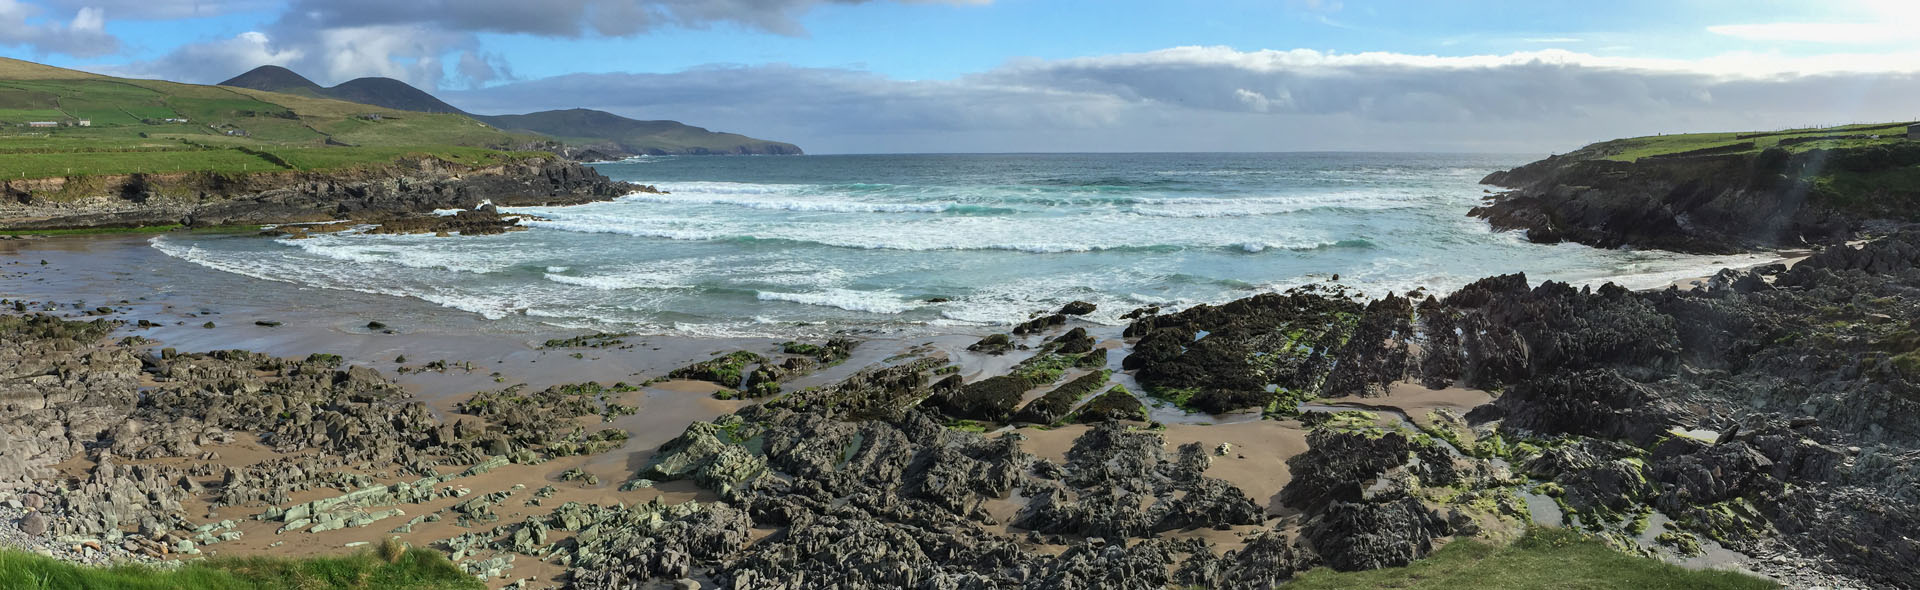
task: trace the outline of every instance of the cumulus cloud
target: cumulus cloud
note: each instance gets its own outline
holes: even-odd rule
[[[805,34],[795,18],[806,11],[828,4],[856,5],[883,0],[550,0],[536,3],[520,0],[295,0],[285,5],[277,21],[259,31],[224,40],[187,44],[160,58],[101,69],[110,73],[159,77],[196,82],[217,82],[262,64],[284,65],[327,85],[363,76],[389,76],[432,91],[444,86],[471,87],[514,78],[506,60],[481,50],[478,33],[524,34],[550,37],[631,36],[666,27],[700,28],[725,23],[787,35]],[[260,7],[259,0],[156,0],[136,14],[158,18],[186,13],[228,12]],[[988,4],[993,0],[891,0],[919,4]],[[131,3],[135,0],[103,0],[108,3]],[[3,7],[17,0],[0,0]]]
[[[463,81],[479,78],[487,80],[506,79],[499,68],[485,74],[479,69],[496,67],[497,59],[461,59],[462,54],[477,52],[478,41],[469,34],[454,33],[416,25],[371,25],[305,30],[277,27],[264,31],[250,31],[228,39],[184,45],[157,59],[93,68],[107,74],[213,84],[262,65],[281,65],[307,76],[320,83],[329,85],[360,77],[391,77],[431,91],[440,87],[447,79],[447,57],[454,58],[455,76]]]
[[[51,0],[48,4],[57,8],[63,13],[92,8],[103,10],[117,19],[156,20],[209,17],[232,13],[272,9],[280,3],[273,0]]]
[[[287,12],[288,19],[306,27],[356,27],[378,25],[429,25],[446,30],[528,34],[555,37],[578,37],[594,34],[619,38],[666,27],[701,28],[725,22],[785,35],[804,34],[804,30],[794,18],[799,14],[824,4],[862,4],[873,0],[551,0],[537,3],[523,0],[416,0],[405,2],[382,0],[296,0]],[[901,0],[910,3],[985,4],[991,0]]]
[[[43,12],[40,7],[13,0],[0,0],[0,46],[23,46],[41,54],[59,53],[79,57],[91,57],[111,54],[120,50],[119,40],[104,31],[105,14],[101,8],[88,7],[77,10],[71,20],[66,22],[40,18]]]
[[[578,74],[450,94],[455,105],[490,113],[584,106],[641,118],[671,118],[737,132],[795,141],[815,151],[1278,150],[1318,149],[1547,151],[1628,134],[1914,118],[1911,96],[1920,95],[1920,60],[1815,70],[1826,63],[1730,56],[1694,61],[1614,59],[1560,51],[1453,57],[1377,53],[1334,54],[1300,50],[1243,52],[1224,48],[1189,47],[1144,53],[1061,60],[1025,60],[951,81],[906,81],[854,70],[772,66],[705,68],[666,74]]]

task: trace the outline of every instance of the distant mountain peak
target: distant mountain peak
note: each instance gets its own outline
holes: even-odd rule
[[[331,87],[324,87],[284,67],[268,65],[259,67],[221,83],[220,85],[247,88],[266,91],[299,93],[400,110],[435,113],[465,113],[459,109],[442,101],[430,94],[399,80],[382,77],[369,77],[359,78]]]
[[[307,78],[289,69],[275,65],[264,65],[220,83],[218,85],[277,92],[283,92],[294,89],[323,90],[321,86]]]

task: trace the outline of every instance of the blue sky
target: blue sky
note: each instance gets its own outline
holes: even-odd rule
[[[1621,133],[1736,126],[1764,127],[1920,116],[1910,99],[1920,67],[1920,3],[1885,1],[1370,2],[1362,0],[553,0],[409,0],[0,0],[0,54],[104,73],[213,83],[267,62],[289,66],[326,85],[373,74],[403,79],[479,113],[582,106],[790,140],[820,151],[1019,151],[1193,149],[1327,149],[1546,150]]]

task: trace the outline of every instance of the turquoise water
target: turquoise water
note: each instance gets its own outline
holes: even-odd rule
[[[310,286],[414,297],[496,318],[519,313],[563,326],[697,334],[780,335],[848,329],[987,329],[1078,298],[1101,305],[1093,320],[1111,322],[1133,307],[1220,302],[1333,277],[1373,295],[1422,287],[1446,290],[1486,275],[1510,272],[1579,283],[1613,280],[1635,287],[1651,287],[1747,259],[1598,250],[1576,245],[1535,246],[1464,215],[1485,196],[1477,181],[1489,172],[1526,162],[1524,155],[1286,154],[927,155],[764,157],[656,157],[596,165],[610,177],[655,185],[671,194],[634,194],[609,203],[510,210],[538,216],[530,231],[483,237],[380,236],[349,233],[294,240],[248,237],[165,236],[153,242],[164,253],[215,269]]]

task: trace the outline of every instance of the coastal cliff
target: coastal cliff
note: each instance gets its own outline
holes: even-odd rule
[[[1605,248],[1638,247],[1698,253],[1724,253],[1763,248],[1786,248],[1842,242],[1864,230],[1914,221],[1920,213],[1920,183],[1910,182],[1920,161],[1920,143],[1871,135],[1789,134],[1730,135],[1705,147],[1644,154],[1646,139],[1605,142],[1487,176],[1482,183],[1511,189],[1468,213],[1491,223],[1496,229],[1525,231],[1530,240],[1541,243],[1574,242]]]
[[[486,200],[501,206],[566,205],[606,200],[647,187],[614,181],[587,166],[549,156],[533,156],[482,166],[470,166],[435,157],[408,158],[384,165],[329,171],[279,171],[247,174],[195,173],[106,175],[19,180],[0,183],[0,230],[27,230],[117,228],[178,225],[193,227],[314,222],[338,220],[381,221],[428,214],[437,209],[474,209]]]

